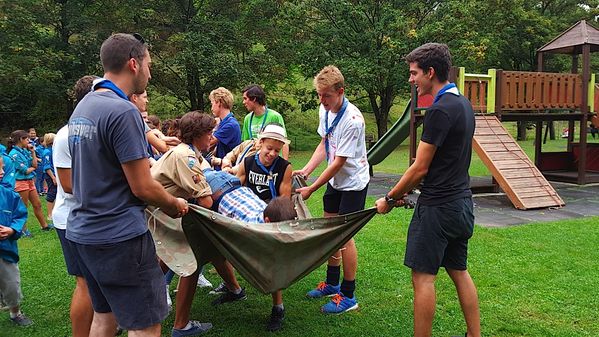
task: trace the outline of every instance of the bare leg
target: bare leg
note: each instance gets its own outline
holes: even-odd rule
[[[117,327],[116,319],[112,313],[100,313],[94,312],[92,323],[89,336],[92,337],[114,337]]]
[[[34,213],[36,217],[39,222],[42,229],[44,229],[48,227],[47,222],[46,224],[46,219],[43,214],[41,203],[38,194],[36,190],[31,190],[33,191],[29,191],[29,198],[32,204],[34,211]]]
[[[87,284],[83,277],[77,276],[76,279],[76,285],[74,290],[70,308],[70,315],[73,337],[85,337],[89,336],[92,322],[94,315],[91,300],[88,293]]]
[[[182,277],[179,279],[178,290],[176,294],[176,301],[175,305],[176,309],[175,313],[174,328],[179,329],[185,328],[189,321],[191,308],[193,300],[196,290],[196,286],[199,275],[199,271],[195,271],[192,275],[186,277]]]
[[[445,269],[454,283],[457,291],[462,311],[463,312],[467,327],[467,332],[468,336],[477,337],[481,337],[480,321],[480,317],[477,292],[475,285],[467,270],[460,271],[462,270]]]
[[[341,264],[342,255],[341,251],[336,251],[335,254],[330,257],[329,258],[327,264],[330,266],[340,266]],[[338,213],[329,213],[325,211],[324,213],[324,217],[333,217],[338,215]]]
[[[283,304],[283,301],[282,290],[278,290],[272,293],[271,292],[273,306]]]
[[[343,279],[350,281],[354,281],[356,277],[357,267],[357,250],[354,241],[352,237],[345,245],[342,249],[341,252],[343,267]]]
[[[240,286],[235,276],[233,266],[221,256],[221,257],[213,259],[212,263],[216,269],[218,273],[224,281],[227,287],[230,291],[234,291],[240,288]]]
[[[161,331],[161,324],[156,324],[152,326],[144,329],[136,330],[128,330],[128,336],[131,337],[160,337]],[[114,330],[113,332],[113,337],[114,335]]]
[[[436,276],[434,275],[412,271],[412,280],[414,291],[414,337],[430,337],[432,332],[432,324],[434,316],[436,299],[435,294],[435,288],[434,284]]]
[[[52,219],[53,208],[54,206],[54,202],[48,202],[47,200],[46,205],[47,203],[47,209],[48,219]]]
[[[26,208],[28,207],[29,201],[29,191],[20,191],[22,192],[18,192],[20,196],[22,201]],[[25,232],[27,229],[26,222],[23,227],[22,231]]]

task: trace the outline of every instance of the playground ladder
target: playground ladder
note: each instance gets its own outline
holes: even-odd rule
[[[523,210],[536,208],[555,207],[563,206],[564,202],[554,189],[507,131],[499,120],[494,116],[476,116],[476,127],[473,142],[473,146],[476,152],[515,207]]]

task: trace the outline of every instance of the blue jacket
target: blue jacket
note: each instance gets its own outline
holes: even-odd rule
[[[0,258],[11,263],[17,263],[19,260],[17,241],[21,236],[23,227],[27,219],[27,210],[18,194],[12,190],[6,187],[0,186],[0,225],[12,228],[15,232],[14,234],[6,239],[0,241]]]
[[[15,176],[16,180],[25,180],[34,179],[35,175],[34,171],[33,171],[26,175],[26,170],[32,167],[32,162],[33,158],[29,150],[25,149],[16,146],[11,149],[9,154],[15,166]]]
[[[6,147],[0,143],[0,154],[3,158],[4,168],[4,177],[0,181],[0,186],[4,186],[14,191],[15,185],[15,166],[12,159],[10,157],[6,152]]]
[[[54,171],[53,160],[52,155],[53,157],[52,148],[53,147],[47,147],[43,152],[42,163],[44,175],[48,169],[52,171],[52,173],[56,173]]]

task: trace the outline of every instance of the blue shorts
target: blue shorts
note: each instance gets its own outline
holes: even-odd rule
[[[408,231],[406,253],[404,261],[405,265],[415,271],[435,275],[440,267],[457,270],[467,270],[467,253],[468,241],[473,233],[474,223],[473,204],[471,196],[450,201],[440,205],[428,206],[417,203]]]
[[[164,276],[159,266],[154,244],[149,231],[132,239],[122,242],[98,245],[85,245],[72,242],[80,262],[80,266],[87,283],[94,311],[100,313],[113,313],[120,327],[127,330],[138,330],[150,327],[163,321],[168,314]]]
[[[347,214],[359,211],[364,210],[368,187],[368,184],[363,190],[357,191],[343,191],[337,190],[328,183],[323,198],[324,211],[328,213],[335,213],[340,215]]]
[[[74,251],[73,243],[65,238],[66,230],[64,229],[55,228],[57,234],[60,241],[63,253],[68,274],[70,275],[83,277],[79,264],[76,258],[76,251]]]
[[[50,177],[46,177],[47,190],[46,199],[47,202],[54,202],[56,198],[57,192],[57,185],[55,185]]]

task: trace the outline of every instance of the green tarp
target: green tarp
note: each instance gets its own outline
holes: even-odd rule
[[[329,218],[317,218],[271,223],[254,224],[241,222],[200,207],[190,205],[190,212],[180,222],[152,209],[148,209],[149,219],[149,226],[153,233],[159,256],[172,268],[184,270],[188,266],[184,273],[177,272],[181,275],[192,273],[197,268],[191,268],[196,261],[190,262],[189,252],[173,243],[171,234],[175,234],[177,225],[181,225],[193,253],[200,266],[210,260],[212,252],[218,250],[252,286],[266,294],[288,287],[321,265],[361,229],[377,213],[374,208],[346,215]],[[171,247],[176,247],[174,255]]]

